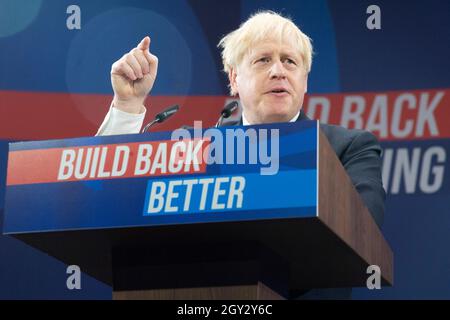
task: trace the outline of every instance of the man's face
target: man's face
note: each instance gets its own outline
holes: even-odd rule
[[[247,120],[252,124],[278,122],[287,122],[291,120],[301,108],[307,87],[307,76],[300,53],[296,51],[289,41],[279,41],[267,39],[267,40],[253,46],[243,59],[236,69],[232,70],[230,76],[230,83],[234,91],[238,93],[243,107],[243,111]]]

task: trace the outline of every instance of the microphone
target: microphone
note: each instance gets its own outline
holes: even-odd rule
[[[147,132],[148,129],[157,123],[162,123],[174,114],[179,110],[179,105],[173,105],[164,110],[156,115],[155,118],[142,129],[141,133],[143,133]]]
[[[238,103],[237,101],[233,101],[229,103],[222,109],[220,118],[218,120],[215,126],[215,128],[217,128],[222,125],[224,119],[230,117],[237,108],[238,107]]]

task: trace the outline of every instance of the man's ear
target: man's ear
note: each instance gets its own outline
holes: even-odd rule
[[[234,95],[238,95],[238,88],[236,78],[237,76],[235,68],[231,68],[229,73],[228,75],[231,91],[233,94]]]
[[[308,74],[305,74],[305,93],[307,93],[308,85]]]

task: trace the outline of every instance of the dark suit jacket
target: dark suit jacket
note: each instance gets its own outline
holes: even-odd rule
[[[381,167],[381,156],[382,150],[375,136],[371,133],[367,131],[354,129],[347,129],[336,125],[320,124],[321,129],[327,138],[353,183],[356,189],[361,196],[363,201],[379,227],[382,225],[384,214],[384,204],[386,195],[382,184]],[[242,119],[238,121],[223,122],[223,126],[236,125],[242,124]],[[310,120],[301,109],[299,117],[297,121]]]

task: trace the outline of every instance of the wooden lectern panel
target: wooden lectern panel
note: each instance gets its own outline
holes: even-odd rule
[[[324,134],[319,130],[319,202],[318,207],[319,219],[326,225],[361,257],[367,262],[373,265],[378,265],[381,270],[382,276],[388,283],[393,284],[393,254],[379,229],[355,188],[346,172]]]
[[[219,287],[181,288],[169,289],[140,290],[128,291],[113,291],[113,300],[282,300],[286,299],[261,282],[252,285],[225,286]]]

